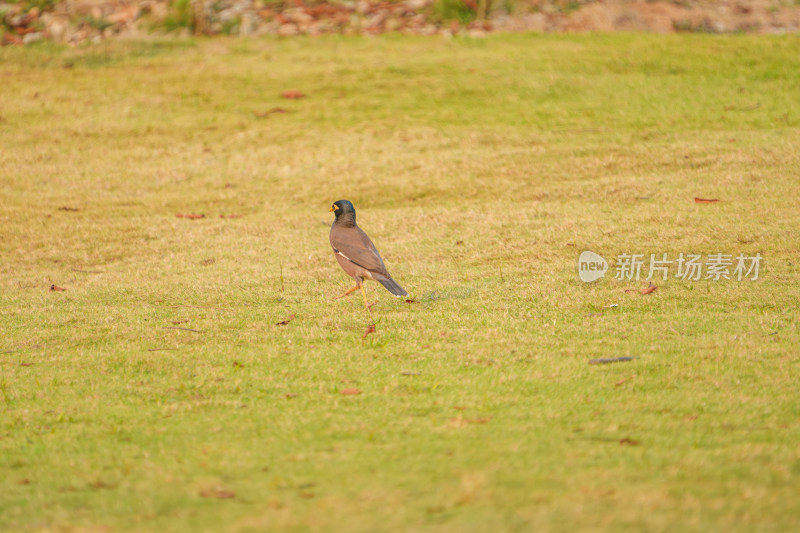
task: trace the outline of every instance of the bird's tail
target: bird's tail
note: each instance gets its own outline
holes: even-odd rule
[[[378,281],[390,292],[394,295],[399,297],[402,296],[407,296],[408,294],[400,285],[391,278],[385,279],[379,279]]]

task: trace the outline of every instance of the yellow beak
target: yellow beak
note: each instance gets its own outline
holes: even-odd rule
[[[333,212],[337,210],[338,208],[338,207],[334,205],[335,206],[332,206],[329,210],[329,212]]]

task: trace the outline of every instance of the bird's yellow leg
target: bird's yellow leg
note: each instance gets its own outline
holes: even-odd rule
[[[371,306],[368,305],[364,284],[362,283],[360,287],[364,301],[365,309],[369,311],[370,309],[371,311]]]
[[[365,309],[371,313],[371,308],[378,303],[377,301],[370,304],[368,303],[364,286],[362,283],[361,289],[364,301]]]
[[[357,285],[352,288],[349,289],[342,294],[334,298],[334,299],[338,299],[349,296],[351,293],[359,289],[359,285]],[[363,286],[362,289],[363,291]]]

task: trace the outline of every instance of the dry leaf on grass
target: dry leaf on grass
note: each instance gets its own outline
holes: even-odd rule
[[[657,286],[651,281],[648,286],[644,288],[640,289],[627,289],[623,292],[628,293],[633,293],[637,292],[642,295],[650,294],[656,290]]]
[[[461,416],[457,416],[459,417],[452,418],[448,421],[451,426],[458,427],[464,427],[469,425],[480,424],[486,424],[492,420],[492,417],[472,418],[466,418]]]
[[[357,395],[362,394],[360,390],[356,388],[348,388],[346,389],[342,389],[339,393],[339,394],[344,395]]]
[[[287,113],[287,110],[279,107],[275,107],[265,111],[257,111],[253,113],[256,118],[263,118],[267,117],[272,114],[280,114]]]
[[[376,329],[375,324],[370,324],[366,329],[362,337],[362,339],[373,333],[375,333]]]
[[[304,98],[305,94],[300,91],[296,90],[288,90],[283,92],[281,96],[284,98],[289,99],[297,99]]]
[[[196,219],[201,219],[205,218],[205,214],[194,214],[190,213],[190,214],[179,213],[175,215],[177,218]]]
[[[275,325],[282,326],[288,325],[295,317],[296,316],[293,312],[287,319],[276,323]]]
[[[637,446],[640,445],[640,442],[636,440],[627,437],[620,440],[619,443],[621,445]]]
[[[59,287],[53,284],[52,284],[49,290],[55,292],[62,292],[68,290],[65,288]]]
[[[714,203],[719,202],[719,199],[708,199],[696,197],[694,199],[695,203]]]
[[[636,376],[634,375],[633,375],[626,378],[624,378],[620,380],[615,383],[615,386],[620,386],[631,380]]]
[[[644,295],[649,294],[655,291],[657,287],[654,283],[650,282],[650,283],[647,287],[640,290],[640,294]]]
[[[221,488],[207,488],[199,490],[199,495],[204,498],[225,499],[230,499],[235,497],[235,492],[226,490]]]

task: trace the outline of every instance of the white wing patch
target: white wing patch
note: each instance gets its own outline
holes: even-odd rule
[[[338,249],[334,248],[335,253],[336,253],[340,255],[349,261],[353,262],[352,261],[352,260],[340,251]]]

